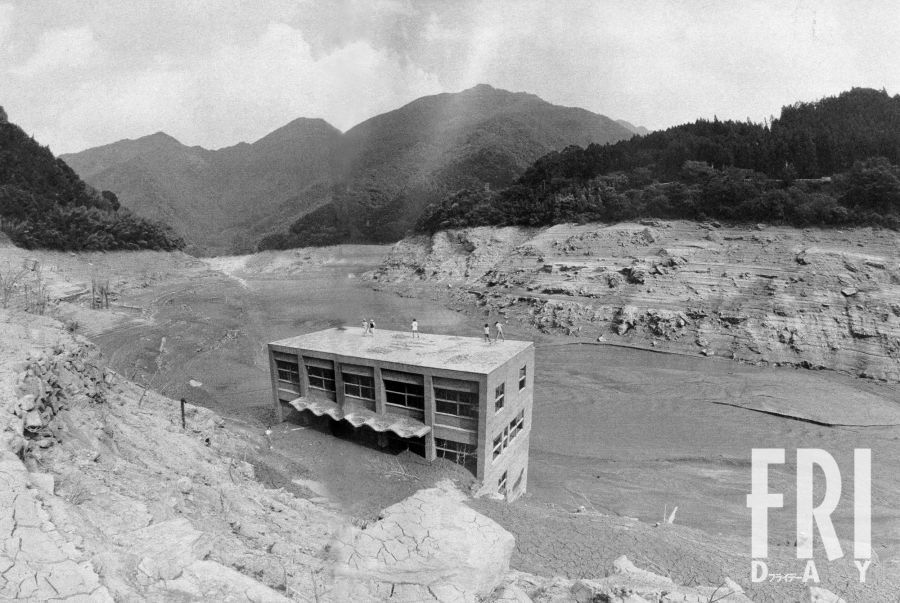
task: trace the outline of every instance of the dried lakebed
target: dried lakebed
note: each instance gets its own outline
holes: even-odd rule
[[[535,407],[528,495],[521,504],[531,507],[570,511],[579,508],[656,522],[677,504],[677,522],[745,543],[749,541],[749,515],[744,502],[750,486],[750,450],[755,447],[785,447],[790,461],[797,447],[824,448],[834,455],[846,477],[845,497],[834,517],[839,533],[849,534],[852,523],[849,506],[853,447],[873,448],[873,544],[884,562],[897,556],[900,519],[893,503],[900,493],[900,429],[889,426],[828,426],[823,423],[894,424],[898,387],[823,371],[752,367],[717,358],[700,358],[605,346],[571,344],[571,338],[541,335],[538,339]],[[149,308],[152,319],[133,328],[120,326],[95,337],[118,370],[126,371],[135,364],[162,367],[156,382],[173,396],[185,395],[232,418],[263,427],[270,419],[268,374],[262,351],[267,341],[373,316],[382,328],[404,329],[414,315],[429,330],[476,336],[483,317],[447,310],[439,301],[372,291],[357,275],[376,264],[377,256],[263,262],[255,255],[224,266],[234,279],[213,271],[184,283],[163,283],[125,293],[128,303]],[[320,482],[353,513],[370,514],[426,484],[412,479],[402,488],[370,469],[371,450],[328,436],[285,426],[277,432],[279,451],[308,466],[311,478]],[[790,464],[772,473],[772,489],[785,493],[786,509],[772,512],[772,539],[793,541],[793,469]],[[530,331],[510,324],[509,337],[533,338]],[[185,385],[190,377],[203,382],[201,389]],[[404,456],[390,462],[416,463]],[[316,460],[309,458],[313,440]],[[161,338],[168,338],[160,355]],[[506,512],[496,511],[501,523]]]

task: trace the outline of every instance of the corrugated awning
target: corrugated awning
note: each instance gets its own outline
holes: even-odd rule
[[[337,403],[331,400],[300,397],[290,402],[291,406],[300,411],[307,410],[318,416],[327,415],[335,420],[345,420],[355,427],[359,427],[365,425],[378,432],[390,431],[404,438],[422,437],[431,431],[430,427],[410,417],[393,415],[379,415],[372,411],[361,409],[354,409],[350,412],[345,413]]]

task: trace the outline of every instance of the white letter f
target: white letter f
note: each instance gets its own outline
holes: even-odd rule
[[[747,507],[752,510],[751,539],[751,558],[758,559],[767,557],[768,533],[768,508],[783,508],[783,494],[768,493],[768,466],[772,464],[785,464],[785,454],[784,449],[772,449],[753,449],[751,459],[752,463],[751,474],[751,494],[747,495]]]

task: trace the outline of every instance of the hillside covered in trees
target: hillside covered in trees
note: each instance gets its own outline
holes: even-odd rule
[[[8,122],[5,113],[0,107],[0,227],[15,244],[27,248],[44,248],[62,250],[88,250],[139,249],[172,250],[183,247],[183,241],[172,233],[166,225],[138,217],[119,207],[117,196],[108,191],[98,192],[83,182],[68,165],[36,142],[17,126]]]
[[[500,191],[462,190],[427,208],[416,227],[423,231],[477,225],[521,225],[538,226],[564,222],[617,221],[646,217],[781,223],[799,226],[875,225],[898,229],[900,220],[900,96],[890,96],[884,91],[855,88],[838,96],[784,107],[779,117],[766,124],[703,119],[613,144],[572,147],[545,155],[528,168],[514,184]]]

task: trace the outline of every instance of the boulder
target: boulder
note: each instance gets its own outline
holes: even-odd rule
[[[24,421],[25,429],[32,432],[40,430],[43,426],[42,418],[40,413],[37,409],[33,409],[25,414]]]
[[[381,519],[364,530],[349,526],[339,533],[331,549],[335,568],[335,600],[371,601],[388,599],[401,601],[474,601],[487,596],[500,582],[509,569],[509,561],[514,545],[514,537],[495,522],[463,505],[464,495],[447,480],[436,487],[420,491],[401,502],[387,508],[382,512]]]
[[[53,475],[49,473],[34,472],[29,474],[29,478],[32,484],[33,485],[38,488],[49,494],[54,494],[55,486],[55,479]]]
[[[26,412],[28,412],[34,409],[36,405],[35,398],[33,395],[28,394],[20,398],[18,404],[20,409]]]

